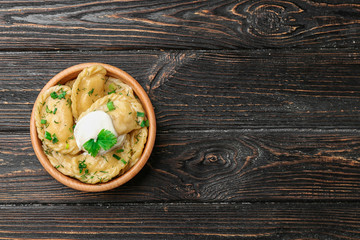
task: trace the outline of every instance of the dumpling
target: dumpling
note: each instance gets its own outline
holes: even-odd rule
[[[80,114],[89,108],[95,101],[104,96],[104,90],[105,82],[107,77],[105,76],[107,72],[105,68],[100,65],[96,65],[84,69],[78,76],[72,87],[72,93],[71,97],[72,103],[72,109],[75,120],[80,116]]]
[[[129,167],[131,167],[138,161],[142,154],[144,147],[146,143],[148,134],[148,130],[146,126],[142,128],[137,130],[132,131],[131,133],[127,134],[127,137],[123,146],[123,155],[120,155],[129,163]]]
[[[112,94],[105,96],[98,100],[88,109],[79,116],[79,120],[88,113],[96,110],[100,110],[106,112],[111,118],[115,129],[119,136],[120,135],[125,134],[135,129],[141,128],[141,124],[145,119],[144,110],[141,104],[134,98],[127,96],[115,94]]]
[[[111,77],[109,77],[106,82],[105,84],[104,95],[111,94],[113,93],[128,96],[134,98],[135,98],[134,95],[132,88],[128,85],[122,82],[118,79]]]
[[[80,181],[92,184],[107,182],[108,181],[122,173],[128,169],[129,165],[124,159],[118,157],[116,150],[112,151],[100,156],[93,157],[87,154],[83,154],[74,156],[66,154],[62,154],[57,152],[52,152],[48,154],[48,157],[53,166],[61,172],[66,175],[79,179]]]
[[[50,88],[42,94],[36,104],[35,121],[39,138],[43,141],[43,143],[51,149],[65,154],[66,153],[76,154],[79,150],[75,141],[73,133],[73,127],[74,123],[72,114],[70,97],[71,93],[71,89],[66,86],[55,86]]]

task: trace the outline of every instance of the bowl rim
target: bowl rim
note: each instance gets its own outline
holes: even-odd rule
[[[110,190],[120,186],[124,184],[134,177],[145,165],[150,156],[155,143],[156,129],[156,120],[153,106],[147,94],[140,84],[130,75],[126,72],[118,68],[108,64],[92,62],[74,65],[63,70],[54,76],[43,88],[37,97],[32,110],[30,121],[30,133],[32,146],[37,157],[41,164],[51,176],[61,183],[76,190],[87,192],[100,192]],[[125,83],[131,86],[141,102],[145,111],[149,121],[148,138],[142,154],[139,160],[127,171],[122,175],[115,178],[105,183],[91,184],[84,183],[74,178],[64,175],[53,166],[48,159],[43,150],[40,139],[38,138],[34,115],[35,115],[35,107],[40,95],[48,89],[53,86],[60,83],[64,83],[75,78],[85,67],[93,66],[94,65],[101,65],[108,71],[107,75],[118,78]]]

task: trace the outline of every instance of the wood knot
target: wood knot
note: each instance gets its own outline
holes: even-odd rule
[[[296,30],[300,26],[296,26],[295,18],[292,16],[303,11],[303,10],[293,3],[289,2],[275,1],[246,1],[241,4],[237,5],[234,10],[238,15],[242,15],[246,16],[246,23],[245,27],[247,32],[253,35],[260,37],[266,37],[273,38],[274,36],[281,37],[281,35],[285,35],[290,34]]]

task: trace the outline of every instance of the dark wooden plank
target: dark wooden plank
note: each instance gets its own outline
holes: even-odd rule
[[[250,203],[208,204],[194,203],[192,204],[153,204],[109,205],[103,204],[86,206],[82,205],[0,205],[0,238],[5,239],[41,239],[45,238],[68,239],[193,239],[309,239],[360,239],[360,205],[356,203]]]
[[[148,92],[155,108],[159,131],[177,131],[218,129],[282,129],[286,128],[299,129],[319,128],[326,129],[360,129],[360,82],[357,78],[360,74],[360,55],[357,50],[284,50],[280,51],[270,50],[248,51],[172,51],[168,52],[152,51],[106,52],[80,52],[38,53],[32,52],[0,53],[0,114],[0,131],[28,131],[29,121],[32,105],[40,90],[50,78],[58,72],[70,66],[81,62],[102,61],[121,68],[133,75]]]
[[[28,134],[0,134],[0,203],[18,202],[66,203],[111,202],[206,201],[256,201],[301,200],[356,200],[360,198],[360,132],[326,132],[256,131],[228,131],[226,132],[187,132],[168,134],[158,134],[154,151],[146,167],[132,180],[123,186],[105,193],[84,193],[72,190],[55,181],[44,170],[34,155]]]
[[[0,21],[0,50],[16,50],[23,49],[46,50],[73,49],[188,49],[236,49],[243,48],[334,47],[358,47],[360,38],[360,6],[357,0],[335,1],[326,0],[318,1],[295,0],[289,1],[254,1],[248,0],[239,2],[234,0],[222,1],[168,1],[164,0],[150,1],[94,1],[84,0],[75,2],[54,0],[44,2],[38,1],[0,1]]]

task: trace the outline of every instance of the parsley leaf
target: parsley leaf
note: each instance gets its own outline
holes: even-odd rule
[[[88,151],[89,154],[93,157],[95,157],[98,153],[100,151],[100,147],[98,143],[93,140],[95,139],[89,139],[83,146],[86,151]]]
[[[46,124],[47,122],[47,120],[45,119],[41,119],[41,124]]]
[[[88,93],[89,96],[93,94],[94,90],[94,88],[92,88]]]
[[[66,91],[64,91],[61,87],[60,92],[59,96],[58,94],[58,99],[60,99],[64,98],[65,100]]]
[[[58,95],[55,91],[50,94],[50,95],[52,99],[57,99],[58,97]]]
[[[86,159],[84,159],[84,160],[80,162],[80,160],[78,165],[79,171],[79,173],[82,173],[83,169],[87,168],[87,164],[85,162]]]
[[[113,157],[117,159],[118,160],[120,160],[120,157],[118,155],[114,154],[113,153]]]
[[[97,137],[96,141],[93,139],[88,140],[83,146],[86,151],[88,151],[89,154],[94,157],[97,155],[101,148],[105,150],[109,150],[112,147],[117,143],[117,139],[115,135],[110,131],[108,130],[102,129],[99,133]]]
[[[101,148],[105,149],[103,150],[108,150],[116,144],[117,140],[116,136],[110,131],[108,130],[102,129],[98,135],[97,142]]]

